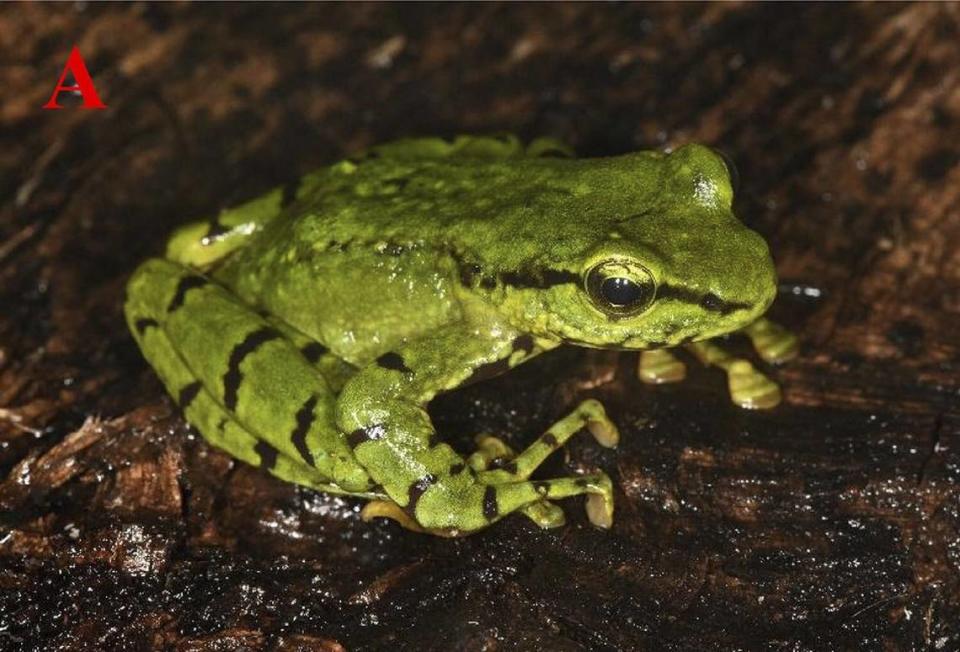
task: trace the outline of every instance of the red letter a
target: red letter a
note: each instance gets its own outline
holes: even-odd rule
[[[92,109],[103,109],[107,108],[98,95],[90,75],[78,49],[75,45],[70,53],[63,71],[50,99],[42,108],[47,109],[63,109],[56,100],[61,92],[79,92],[83,99],[83,108]],[[68,72],[71,73],[76,83],[75,85],[64,85],[64,81]]]

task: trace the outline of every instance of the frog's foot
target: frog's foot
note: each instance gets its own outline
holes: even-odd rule
[[[404,509],[391,500],[388,499],[384,500],[373,500],[366,503],[360,513],[361,519],[367,523],[377,518],[388,518],[395,521],[404,528],[415,532],[435,534],[442,534],[442,532],[429,530],[420,525],[404,511]]]
[[[514,456],[512,449],[499,439],[488,435],[478,436],[478,451],[468,458],[468,464],[476,471],[479,482],[498,486],[498,493],[517,486],[531,484],[541,496],[550,499],[584,493],[588,493],[587,506],[588,518],[596,525],[607,528],[612,524],[613,505],[612,484],[604,473],[578,478],[564,478],[546,481],[525,482],[550,454],[561,447],[576,433],[585,427],[603,447],[615,447],[620,439],[618,429],[607,416],[601,403],[593,399],[584,400],[573,412],[558,421],[519,455]],[[522,510],[525,515],[542,527],[555,527],[563,524],[563,511],[545,499],[527,506]],[[489,468],[495,460],[500,468]]]
[[[758,370],[747,360],[733,356],[718,345],[705,341],[683,345],[706,366],[717,366],[724,370],[727,376],[731,399],[742,408],[751,409],[771,409],[781,402],[781,394],[779,386]]]
[[[480,434],[475,438],[478,448],[467,460],[467,464],[476,472],[482,472],[492,468],[501,468],[512,461],[517,456],[513,449],[499,438],[488,434]],[[559,527],[565,524],[565,515],[561,507],[546,500],[542,500],[522,508],[521,512],[541,528],[547,529]]]
[[[749,337],[755,350],[762,359],[771,364],[778,364],[788,361],[797,355],[798,343],[795,335],[781,326],[765,318],[760,318],[742,330]]]
[[[579,430],[586,427],[601,446],[610,448],[615,447],[619,440],[619,431],[607,416],[601,403],[593,399],[586,399],[576,409],[553,425],[524,451],[499,468],[480,471],[477,477],[483,482],[492,483],[513,482],[527,479],[543,462],[552,452],[560,448]]]
[[[637,370],[638,376],[643,382],[650,384],[662,384],[682,381],[686,375],[686,367],[684,363],[673,355],[670,351],[663,349],[641,351]]]

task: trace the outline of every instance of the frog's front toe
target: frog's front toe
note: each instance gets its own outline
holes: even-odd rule
[[[799,347],[797,338],[793,333],[781,326],[765,318],[760,318],[742,330],[750,339],[756,351],[764,361],[773,364],[778,364],[788,361],[796,356]]]
[[[665,349],[654,349],[641,352],[638,363],[637,374],[642,381],[649,384],[662,384],[682,381],[686,376],[686,365],[669,351]]]
[[[755,369],[751,363],[745,360],[735,360],[727,370],[728,386],[731,398],[738,406],[747,409],[770,409],[777,406],[781,400],[781,391],[777,383]]]

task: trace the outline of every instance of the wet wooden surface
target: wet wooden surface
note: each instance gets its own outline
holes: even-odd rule
[[[3,100],[0,111],[0,649],[338,650],[343,649],[960,649],[960,32],[958,5],[254,6],[78,5],[0,7]],[[369,144],[403,135],[491,131],[557,136],[592,156],[699,140],[725,149],[740,167],[739,214],[770,241],[785,285],[773,313],[802,336],[802,357],[774,374],[784,385],[786,402],[773,412],[747,413],[729,405],[720,374],[694,366],[684,385],[652,389],[632,379],[633,356],[560,349],[502,378],[440,398],[431,410],[443,434],[465,451],[471,433],[487,429],[522,444],[584,396],[603,399],[624,431],[620,449],[602,450],[582,436],[550,465],[552,473],[605,468],[617,484],[618,516],[610,533],[590,528],[576,499],[565,502],[569,526],[541,532],[518,516],[467,540],[440,540],[358,520],[359,504],[288,486],[209,448],[186,428],[128,336],[121,318],[123,282],[138,260],[158,252],[172,227],[247,198]],[[41,112],[72,43],[78,43],[109,110]]]

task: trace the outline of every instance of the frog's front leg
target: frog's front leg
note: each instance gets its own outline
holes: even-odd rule
[[[720,367],[727,375],[729,392],[732,400],[741,407],[749,409],[768,409],[777,406],[781,399],[781,393],[778,385],[755,367],[750,361],[732,355],[713,340],[682,345],[705,365]],[[741,330],[750,340],[758,355],[764,360],[772,364],[779,364],[787,361],[797,354],[797,341],[796,336],[768,319],[761,318]],[[654,384],[676,382],[685,379],[686,371],[685,364],[668,350],[660,349],[641,352],[639,360],[638,375],[643,382]]]
[[[557,443],[544,448],[542,440],[516,458],[517,473],[501,470],[478,472],[447,444],[438,441],[425,407],[437,392],[454,388],[475,375],[507,368],[539,352],[530,338],[499,327],[494,338],[488,325],[481,332],[465,324],[454,324],[420,340],[412,341],[360,370],[344,387],[337,405],[338,426],[346,433],[358,461],[398,507],[380,504],[366,511],[366,515],[393,516],[403,524],[439,534],[464,534],[484,528],[508,514],[545,500],[588,494],[588,513],[598,525],[608,526],[612,518],[612,484],[605,474],[537,481],[526,480],[532,468],[576,429],[555,438]]]

